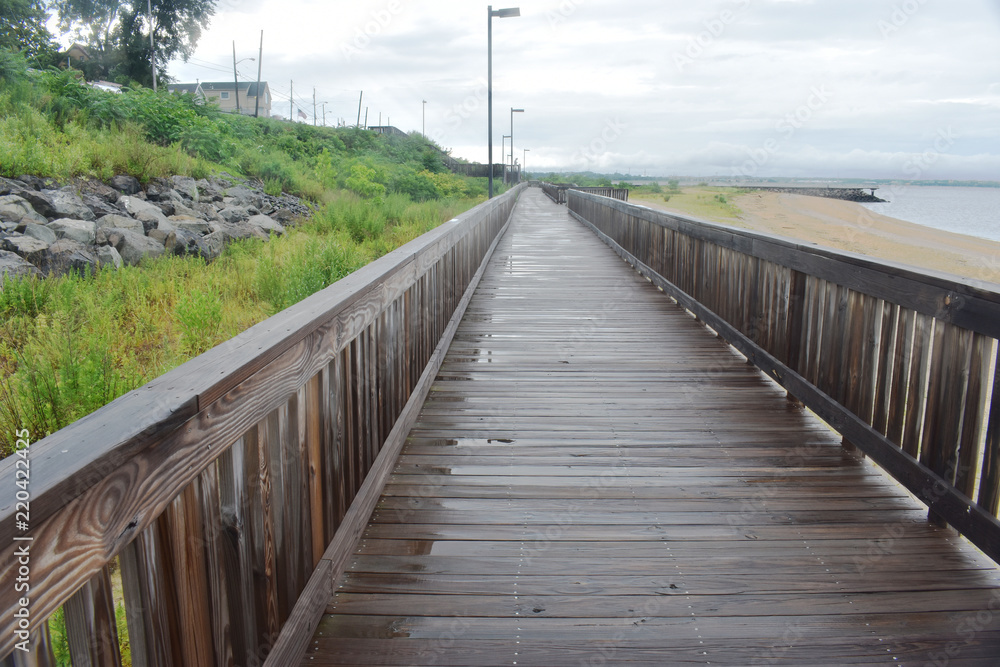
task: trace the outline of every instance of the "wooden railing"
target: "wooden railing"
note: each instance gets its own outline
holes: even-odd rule
[[[843,435],[848,445],[857,447],[929,506],[932,520],[945,520],[1000,563],[1000,366],[996,362],[1000,322],[1000,294],[995,285],[941,275],[867,257],[814,247],[778,237],[683,218],[570,190],[568,208],[633,265]]]
[[[118,665],[119,653],[113,587],[121,579],[132,664],[174,666],[289,664],[310,639],[338,575],[361,533],[398,450],[428,390],[462,312],[517,199],[519,188],[459,216],[326,289],[28,448],[30,481],[20,499],[14,484],[17,457],[0,462],[0,543],[2,550],[0,653],[6,664],[53,664],[46,619],[61,606],[74,665]],[[17,501],[30,495],[30,517],[20,517]]]
[[[556,203],[563,204],[567,202],[567,193],[570,189],[616,199],[622,201],[628,201],[629,190],[625,188],[601,187],[581,187],[573,185],[561,184],[554,184],[543,181],[540,185],[547,196]]]

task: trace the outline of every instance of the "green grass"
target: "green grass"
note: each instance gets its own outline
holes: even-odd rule
[[[636,191],[630,192],[630,200],[636,203],[648,204],[657,208],[664,208],[680,213],[718,222],[733,222],[738,220],[742,212],[731,199],[743,192],[737,189],[721,187],[695,186],[659,193]]]

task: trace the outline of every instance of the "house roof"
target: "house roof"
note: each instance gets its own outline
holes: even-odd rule
[[[201,85],[198,83],[181,83],[177,84],[168,84],[168,91],[174,93],[182,93],[199,94]]]
[[[89,60],[91,56],[88,49],[83,45],[74,42],[65,52],[65,55],[76,58],[79,60]]]
[[[212,91],[233,91],[235,83],[231,82],[203,82],[200,84],[203,91],[207,92]],[[252,97],[257,97],[257,82],[239,82],[239,89],[240,93]],[[261,81],[260,85],[263,92],[269,92],[269,87],[267,81]]]

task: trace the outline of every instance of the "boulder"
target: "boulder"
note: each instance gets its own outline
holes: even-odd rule
[[[32,264],[13,252],[5,250],[0,250],[0,288],[2,288],[2,279],[7,277],[14,278],[25,277],[31,275],[40,276],[41,272]]]
[[[199,197],[198,187],[195,180],[191,177],[179,176],[172,176],[170,180],[173,186],[174,190],[186,199],[197,202]]]
[[[152,202],[169,201],[171,197],[172,188],[170,182],[163,179],[154,179],[148,183],[145,191],[147,200]]]
[[[82,182],[80,186],[81,195],[86,202],[87,195],[100,199],[109,204],[113,204],[117,202],[120,197],[119,191],[100,181],[92,180],[87,180]]]
[[[219,211],[219,215],[227,222],[232,223],[240,222],[249,218],[250,214],[245,207],[236,205],[229,205]]]
[[[206,220],[211,221],[224,222],[224,220],[219,213],[218,209],[210,203],[197,203],[192,208]]]
[[[196,183],[198,194],[198,200],[203,201],[210,202],[214,201],[221,202],[224,197],[222,189],[205,179],[199,179]]]
[[[22,182],[0,177],[0,196],[5,196],[9,194],[18,194],[25,188],[25,184]]]
[[[40,191],[44,189],[57,187],[52,179],[45,179],[31,175],[20,175],[16,180],[22,183],[27,189],[35,191]]]
[[[23,235],[35,238],[48,244],[55,243],[58,238],[55,232],[47,226],[32,223],[28,223],[20,230]]]
[[[176,201],[172,202],[174,207],[174,212],[173,216],[169,216],[167,217],[180,216],[185,216],[198,219],[204,219],[204,215],[187,205],[194,203],[186,200],[185,200],[183,201]]]
[[[254,215],[247,220],[247,224],[255,226],[261,229],[265,234],[274,233],[277,235],[282,235],[285,231],[284,227],[268,216],[264,215]]]
[[[83,244],[94,244],[96,231],[96,222],[90,221],[67,218],[60,218],[48,224],[48,228],[54,232],[59,239],[67,238]]]
[[[68,218],[80,220],[94,220],[95,216],[89,207],[85,204],[80,196],[70,188],[66,188],[59,190],[48,190],[43,193],[48,195],[53,205],[54,214],[47,216],[51,218]]]
[[[30,236],[13,236],[3,239],[2,243],[3,249],[13,252],[22,257],[33,264],[37,265],[43,262],[45,257],[46,252],[49,248],[50,244]]]
[[[21,223],[31,222],[39,224],[46,224],[48,220],[44,216],[37,213],[30,203],[21,196],[10,194],[12,195],[0,196],[0,220]]]
[[[132,196],[123,196],[119,203],[123,205],[128,213],[137,220],[141,221],[146,232],[150,230],[158,227],[161,221],[166,222],[166,217],[160,208],[155,205]]]
[[[165,246],[167,237],[174,232],[174,230],[168,231],[164,229],[152,229],[146,234],[147,238],[152,239],[164,245]]]
[[[97,229],[108,228],[116,228],[125,229],[142,234],[144,233],[144,227],[142,222],[126,216],[112,214],[101,217],[96,222]]]
[[[111,229],[106,231],[108,244],[116,248],[120,254],[123,261],[126,265],[138,265],[143,257],[158,257],[164,253],[164,246],[158,241],[125,229]]]
[[[95,251],[80,243],[70,239],[61,239],[50,246],[46,255],[40,266],[47,275],[64,275],[70,273],[76,273],[82,275],[92,275],[98,269],[98,259]]]
[[[287,226],[295,222],[300,216],[300,215],[288,209],[279,209],[270,214],[270,217],[283,226]]]
[[[225,196],[232,199],[231,204],[246,207],[253,207],[260,209],[263,205],[263,199],[262,194],[244,186],[240,185],[229,188],[225,192]]]
[[[116,269],[120,268],[123,262],[122,258],[117,249],[111,246],[99,246],[96,250],[98,261],[101,267],[112,266]]]
[[[141,191],[141,187],[139,182],[136,178],[129,175],[116,175],[110,180],[109,185],[116,190],[126,195],[135,195]]]
[[[213,260],[220,256],[225,246],[226,240],[226,234],[222,231],[217,231],[202,237],[197,238],[195,242],[198,255],[209,261]]]
[[[212,229],[207,221],[194,217],[185,215],[176,215],[168,218],[169,222],[178,230],[183,230],[202,235],[210,233]]]
[[[265,240],[269,239],[268,234],[258,227],[245,222],[239,222],[237,223],[223,223],[221,231],[227,241],[234,240],[241,240],[255,238]]]
[[[193,254],[199,254],[197,242],[201,237],[201,235],[184,229],[176,229],[167,236],[164,242],[165,251],[176,255]]]
[[[56,210],[53,202],[51,198],[48,194],[42,192],[31,190],[23,190],[20,194],[32,207],[37,213],[43,216],[47,219],[53,219],[60,216],[56,215]]]

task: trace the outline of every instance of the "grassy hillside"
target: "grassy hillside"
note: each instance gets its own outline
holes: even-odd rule
[[[312,219],[269,241],[243,241],[229,246],[220,259],[210,264],[196,257],[166,257],[135,267],[100,271],[96,276],[6,280],[0,293],[0,412],[1,454],[9,454],[11,433],[28,427],[35,441],[296,302],[485,199],[485,179],[469,179],[444,172],[435,147],[422,137],[385,137],[354,128],[335,129],[220,114],[187,98],[139,89],[118,96],[82,86],[71,72],[29,72],[17,56],[0,50],[0,176],[30,174],[65,181],[77,177],[106,179],[124,172],[142,181],[177,174],[200,178],[219,171],[262,182],[271,194],[286,192],[307,198],[316,207]]]

